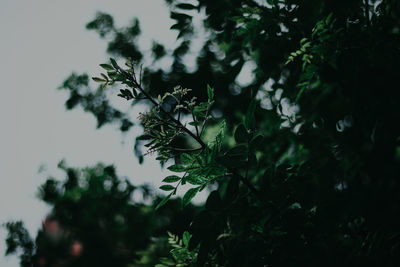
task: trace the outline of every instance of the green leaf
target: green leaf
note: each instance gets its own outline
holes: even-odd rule
[[[302,38],[300,41],[301,46],[302,45],[309,40],[307,39],[309,38]]]
[[[217,147],[216,146],[217,142],[218,144],[222,144],[224,139],[224,135],[226,130],[226,122],[227,121],[223,120],[219,123],[218,127],[218,131],[215,137],[210,143],[210,148],[214,148],[214,151]]]
[[[229,152],[225,153],[229,156],[233,157],[234,156],[240,156],[238,155],[242,156],[247,154],[247,146],[245,145],[239,145],[235,147],[234,147],[227,151]]]
[[[101,78],[96,77],[92,77],[92,80],[96,82],[106,82],[106,80]]]
[[[190,10],[197,9],[197,7],[191,4],[185,3],[180,3],[182,4],[177,4],[176,7],[182,9],[186,10]]]
[[[188,247],[191,236],[189,232],[185,231],[183,234],[183,238],[182,240],[185,247]]]
[[[161,190],[166,191],[171,191],[175,189],[175,187],[170,185],[163,185],[159,187]]]
[[[192,188],[187,191],[183,197],[182,202],[183,206],[185,206],[189,204],[190,202],[195,196],[198,192],[200,188],[201,187],[195,187],[197,188]]]
[[[248,141],[249,135],[246,129],[243,124],[239,124],[235,131],[234,136],[236,142],[239,143],[243,143]]]
[[[256,103],[257,103],[255,99],[253,99],[250,103],[250,104],[246,113],[245,120],[244,119],[244,124],[247,130],[250,130],[255,128],[255,115]]]
[[[263,139],[264,141],[264,136],[260,134],[260,135],[255,136],[250,142],[250,149],[255,149],[257,150],[262,143]]]
[[[157,210],[158,209],[164,205],[165,205],[172,195],[174,193],[171,193],[163,199],[156,207],[155,209]]]
[[[203,124],[201,123],[203,122],[199,121],[194,122],[196,121],[192,121],[188,123],[189,125],[194,126],[199,126]]]
[[[164,257],[162,257],[159,259],[161,263],[166,265],[169,266],[175,266],[175,262],[171,259]]]
[[[238,196],[239,188],[239,179],[236,177],[232,177],[228,184],[228,185],[225,192],[224,201],[227,203],[229,203]]]
[[[182,153],[180,156],[181,161],[185,164],[187,165],[193,163],[194,160],[191,155],[186,153]]]
[[[172,176],[168,176],[163,179],[162,182],[169,183],[173,183],[179,181],[181,178],[180,177],[175,175],[170,175]]]
[[[114,60],[116,59],[110,58],[111,63],[114,68],[116,69],[120,69],[116,61]]]
[[[208,106],[200,105],[201,103],[199,105],[194,107],[193,112],[193,114],[197,117],[201,119],[206,117],[207,109],[208,111]]]
[[[209,101],[212,101],[214,98],[214,90],[210,87],[211,86],[207,84],[207,92]]]
[[[111,66],[112,65],[107,64],[100,64],[100,66],[104,69],[108,71],[111,71],[115,69]]]
[[[246,165],[247,153],[247,146],[245,145],[239,145],[227,151],[224,155],[219,157],[218,160],[219,163],[227,167],[232,168],[244,167]]]
[[[107,72],[108,76],[112,79],[115,79],[116,75],[118,75],[117,72],[113,71],[109,71]]]
[[[204,183],[203,178],[202,180],[199,176],[193,175],[189,175],[187,176],[186,176],[184,180],[188,183],[194,185],[202,185]]]
[[[167,168],[169,170],[175,172],[185,172],[186,168],[185,170],[185,167],[181,165],[175,164],[176,165],[172,165]]]
[[[326,19],[325,20],[326,25],[329,25],[331,22],[333,17],[333,13],[330,13]]]

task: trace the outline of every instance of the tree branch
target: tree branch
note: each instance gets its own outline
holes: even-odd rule
[[[165,114],[167,115],[169,119],[175,123],[178,127],[182,128],[184,132],[185,132],[193,138],[200,144],[202,148],[206,148],[206,144],[202,141],[200,137],[197,136],[188,129],[178,120],[173,117],[170,113],[163,109],[161,105],[154,100],[142,87],[137,81],[134,76],[133,78],[132,76],[131,80],[137,88],[142,93],[157,107]]]

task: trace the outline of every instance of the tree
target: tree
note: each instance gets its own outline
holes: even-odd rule
[[[397,266],[399,262],[400,234],[398,229],[399,197],[399,131],[395,125],[400,116],[397,105],[399,93],[395,86],[398,82],[400,29],[399,21],[400,4],[395,0],[377,1],[357,0],[345,1],[251,1],[194,1],[190,4],[169,0],[171,16],[177,23],[170,28],[178,31],[179,46],[172,52],[173,64],[168,71],[138,67],[143,56],[133,43],[140,32],[138,22],[124,29],[117,29],[109,15],[100,13],[87,27],[111,39],[108,50],[114,56],[127,59],[125,67],[114,59],[101,65],[106,72],[93,79],[101,84],[95,94],[90,88],[88,76],[73,74],[63,85],[71,94],[66,106],[72,108],[78,104],[91,107],[93,96],[103,97],[107,85],[123,85],[119,95],[134,104],[141,100],[149,105],[149,111],[139,116],[145,133],[137,138],[136,150],[139,160],[143,160],[142,143],[158,155],[158,159],[177,175],[166,177],[160,189],[171,193],[158,206],[165,204],[185,183],[195,186],[185,190],[183,205],[188,204],[196,193],[207,188],[213,188],[203,208],[194,218],[182,240],[173,251],[170,259],[160,259],[160,265],[237,266]],[[197,59],[197,70],[191,73],[185,67],[184,56],[188,54],[193,32],[192,13],[205,11],[204,26],[210,35]],[[104,107],[112,108],[105,99],[102,107],[85,109],[96,115],[100,126],[106,122],[121,121],[122,125],[131,125],[119,111],[102,114]],[[238,86],[237,77],[247,61],[256,65],[251,82],[244,86]],[[154,61],[166,54],[161,44],[154,44]],[[179,243],[174,235],[170,241]]]
[[[159,257],[168,255],[168,243],[164,236],[167,230],[180,234],[188,227],[194,212],[193,205],[183,211],[178,208],[180,204],[175,201],[156,214],[146,201],[155,201],[159,200],[148,186],[134,186],[127,179],[123,180],[117,176],[114,167],[101,164],[88,168],[76,169],[66,166],[65,162],[60,162],[59,166],[67,175],[63,182],[50,177],[46,181],[39,189],[38,197],[53,208],[43,223],[34,241],[29,235],[22,222],[10,222],[5,225],[9,232],[7,239],[7,254],[18,253],[18,249],[22,250],[20,257],[22,266],[127,266],[131,264],[135,266],[151,266],[156,264]],[[132,196],[140,193],[144,202],[134,202]],[[148,248],[152,237],[156,246]]]

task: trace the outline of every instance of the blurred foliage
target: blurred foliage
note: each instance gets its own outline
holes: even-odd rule
[[[100,164],[90,168],[78,169],[67,167],[63,161],[59,166],[66,174],[66,180],[62,181],[49,177],[39,189],[38,195],[40,199],[51,206],[51,212],[44,221],[35,239],[31,238],[21,222],[10,222],[5,225],[9,233],[7,239],[7,254],[20,253],[21,266],[155,266],[158,258],[168,255],[168,244],[165,235],[168,230],[180,235],[188,227],[195,210],[193,206],[183,210],[179,209],[179,204],[175,199],[166,205],[156,213],[152,207],[152,202],[159,199],[148,186],[134,186],[126,179],[118,178],[113,166],[107,166]],[[134,201],[134,195],[142,201]],[[158,243],[155,249],[151,243]]]
[[[115,28],[111,16],[100,13],[86,26],[109,40],[108,51],[113,57],[128,60],[127,68],[120,67],[115,60],[101,66],[108,72],[97,78],[101,89],[110,84],[126,86],[119,95],[134,104],[143,100],[151,109],[141,121],[145,131],[137,140],[135,151],[140,161],[144,154],[142,144],[147,144],[151,151],[157,153],[163,163],[174,160],[169,170],[184,174],[165,177],[161,189],[172,193],[158,204],[157,215],[175,201],[169,199],[184,182],[195,186],[185,193],[182,204],[188,204],[195,194],[205,188],[213,188],[205,204],[193,217],[187,216],[178,219],[191,221],[187,234],[174,232],[175,250],[169,257],[153,255],[163,238],[157,239],[142,252],[148,259],[152,257],[159,266],[195,265],[200,266],[400,266],[400,252],[400,182],[400,131],[395,125],[400,119],[398,104],[400,92],[397,88],[400,81],[400,2],[395,0],[358,0],[338,1],[296,0],[184,1],[168,0],[171,17],[175,22],[171,29],[177,32],[177,45],[171,52],[155,42],[151,51],[155,61],[170,56],[173,61],[167,70],[154,66],[138,71],[132,62],[141,63],[144,53],[139,52],[135,43],[140,33],[138,21],[125,28]],[[70,91],[70,102],[76,94],[80,96],[76,105],[91,106],[90,91],[87,75],[86,79],[64,88]],[[191,89],[191,97],[197,98],[192,107],[180,108],[180,98],[166,98],[178,84]],[[199,54],[193,55],[190,48],[197,35],[193,17],[200,14],[207,37]],[[124,115],[116,111],[101,123],[120,122]],[[245,86],[238,78],[239,74],[250,70],[245,66],[252,66],[251,76]],[[189,56],[196,56],[196,69],[190,72],[185,59]],[[104,89],[98,93],[107,108],[114,110],[107,100]],[[13,242],[29,253],[30,241]],[[199,117],[206,121],[203,134],[196,128]],[[98,118],[103,109],[85,108]],[[170,132],[165,132],[165,125],[170,125]],[[26,236],[21,231],[14,236]],[[183,240],[190,238],[186,247]],[[147,213],[141,213],[144,221]]]

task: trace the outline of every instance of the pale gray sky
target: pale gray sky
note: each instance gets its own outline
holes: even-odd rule
[[[96,122],[94,117],[79,110],[66,112],[64,105],[68,93],[55,90],[72,71],[86,72],[93,76],[101,70],[97,64],[107,62],[106,42],[99,39],[96,33],[85,30],[85,24],[92,19],[98,10],[114,15],[117,26],[127,25],[134,16],[139,17],[143,34],[139,45],[145,49],[150,48],[151,38],[174,47],[176,33],[169,30],[172,22],[162,0],[63,0],[0,0],[0,123],[1,127],[0,136],[0,223],[12,220],[23,220],[34,237],[48,210],[47,206],[37,200],[35,196],[38,187],[46,178],[46,174],[38,174],[38,169],[41,164],[46,164],[48,173],[60,178],[64,178],[56,168],[57,163],[64,158],[71,167],[82,167],[100,162],[116,164],[119,175],[131,177],[134,183],[151,182],[158,186],[162,177],[158,163],[148,158],[141,167],[132,153],[134,132],[123,136],[116,130],[116,126],[108,126],[96,131]],[[0,228],[0,267],[18,267],[18,260],[14,257],[4,258],[4,243],[6,232]],[[115,95],[111,94],[120,105],[122,109],[127,108],[127,103]]]

